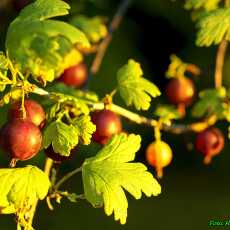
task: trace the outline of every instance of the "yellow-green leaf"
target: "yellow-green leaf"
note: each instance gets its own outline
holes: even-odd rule
[[[50,184],[50,182],[46,174],[35,166],[27,166],[23,168],[16,168],[10,169],[8,168],[0,169],[0,213],[5,214],[11,214],[9,213],[28,211],[31,205],[38,199],[43,200],[47,194]]]
[[[52,144],[53,149],[54,151],[62,156],[69,156],[71,152],[72,149],[78,144],[79,138],[78,139],[79,132],[76,126],[66,124],[61,121],[54,121],[45,129],[43,137],[43,148],[47,148]]]
[[[73,124],[77,127],[79,131],[79,135],[81,142],[85,145],[89,145],[91,142],[92,135],[96,130],[96,126],[93,124],[89,115],[83,115],[79,117],[77,117],[73,120]]]
[[[57,77],[67,68],[77,63],[82,60],[81,54],[75,48],[76,44],[86,47],[90,46],[89,42],[84,33],[67,23],[55,20],[48,19],[57,16],[67,15],[69,10],[69,5],[63,1],[59,0],[38,0],[23,9],[19,15],[10,25],[7,33],[6,44],[7,51],[11,60],[13,60],[19,67],[22,72],[30,71],[32,75],[35,79],[41,80],[45,83],[47,81],[52,81]]]
[[[84,32],[89,40],[93,43],[97,43],[102,39],[108,34],[108,31],[103,18],[98,16],[94,17],[87,17],[83,15],[78,15],[71,20],[71,24],[75,26]]]
[[[146,196],[157,196],[161,191],[161,187],[152,175],[142,163],[134,163],[135,154],[139,149],[141,140],[140,136],[132,134],[128,136],[124,134],[120,134],[113,137],[109,143],[94,157],[88,159],[84,162],[82,171],[83,175],[84,190],[86,198],[94,207],[103,206],[106,214],[111,215],[114,211],[114,219],[122,224],[126,224],[128,203],[124,190],[128,191],[135,199],[140,199],[142,195],[142,191]]]
[[[146,79],[141,76],[143,76],[143,72],[139,63],[131,59],[130,59],[127,64],[120,68],[117,74],[118,84],[118,88],[121,96],[128,106],[133,105],[134,105],[137,110],[147,110],[149,109],[152,98],[154,98],[160,95],[160,92],[156,85]]]
[[[210,46],[213,44],[215,45],[220,43],[223,39],[230,40],[230,7],[225,7],[227,8],[221,8],[211,11],[203,16],[204,17],[201,17],[198,23],[198,28],[199,30],[197,36],[196,44],[199,46]]]
[[[218,4],[219,4],[221,0],[186,0],[185,5],[185,9],[192,10],[190,9],[197,10],[198,10],[202,8],[206,10],[207,11],[213,10],[217,8],[218,8]]]

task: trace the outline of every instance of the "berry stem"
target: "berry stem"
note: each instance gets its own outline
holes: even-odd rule
[[[105,55],[107,49],[112,40],[113,33],[118,29],[121,23],[123,18],[126,13],[128,8],[132,2],[132,0],[122,0],[115,15],[114,16],[109,27],[109,33],[101,43],[98,48],[97,52],[90,71],[92,74],[96,74],[99,70],[103,59]]]
[[[157,173],[157,178],[160,179],[163,177],[163,168],[161,167],[157,167],[156,171]]]
[[[212,160],[212,155],[208,155],[206,156],[205,157],[203,163],[206,165],[210,164]]]
[[[59,180],[53,188],[55,192],[56,191],[57,191],[61,185],[67,181],[69,179],[76,174],[82,171],[82,167],[78,168],[76,168],[76,169],[68,173]]]
[[[177,107],[178,113],[179,113],[181,118],[184,118],[186,114],[186,107],[184,103],[180,103],[180,105],[179,103]]]
[[[11,168],[17,167],[16,166],[18,159],[14,158],[12,159],[11,160],[9,166]]]

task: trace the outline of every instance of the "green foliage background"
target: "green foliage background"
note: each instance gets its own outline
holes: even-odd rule
[[[230,156],[229,152],[230,148],[229,142],[227,142],[224,150],[220,156],[214,159],[213,164],[207,167],[202,164],[202,157],[193,150],[188,152],[185,140],[192,142],[195,136],[177,136],[164,133],[163,138],[170,144],[174,152],[173,164],[165,170],[165,176],[161,181],[163,191],[160,197],[138,201],[130,198],[128,223],[124,226],[120,226],[111,218],[106,218],[102,210],[91,208],[89,204],[83,201],[76,204],[63,201],[62,205],[51,212],[44,203],[39,206],[35,221],[36,229],[53,229],[57,230],[66,229],[82,229],[86,230],[97,229],[115,230],[154,229],[160,230],[171,229],[201,230],[208,229],[208,220],[213,219],[219,219],[228,218],[230,211],[230,175],[229,168]],[[191,20],[189,12],[185,11],[182,7],[181,1],[159,0],[136,0],[134,6],[143,15],[165,20],[173,27],[175,31],[183,36],[185,41],[183,48],[176,54],[182,58],[193,63],[197,64],[205,70],[203,75],[196,82],[198,89],[213,86],[213,74],[216,47],[210,48],[196,48],[195,43],[195,27]],[[140,31],[140,25],[127,16],[116,34],[104,60],[101,70],[91,83],[91,89],[95,90],[101,95],[111,91],[116,81],[116,71],[131,57],[143,64],[146,76],[151,76],[151,80],[162,77],[151,72],[146,59],[138,48],[137,44]],[[95,1],[100,6],[99,11],[103,14],[108,14],[112,16],[118,2],[117,0],[91,0],[91,6]],[[0,18],[1,22],[0,31],[1,49],[3,45],[7,24],[16,16],[12,13],[1,12]],[[143,150],[153,137],[150,129],[128,124],[125,127],[143,135]],[[84,150],[72,161],[63,165],[62,172],[68,171],[80,163],[85,155],[90,155],[96,152],[94,148]],[[12,230],[16,228],[11,216],[0,216],[0,223],[1,229]],[[230,68],[230,56],[228,51],[224,73],[224,81],[226,86],[230,86],[229,72]],[[67,185],[73,190],[81,191],[80,176]],[[38,163],[42,166],[45,155],[41,154],[31,161],[31,163]],[[0,120],[4,122],[7,108],[5,106],[1,111]],[[0,167],[6,166],[6,159],[1,154]],[[73,0],[73,10],[77,9],[79,0]],[[93,8],[88,8],[88,14],[94,14]],[[219,126],[224,128],[227,138],[227,129],[223,123]],[[152,56],[153,61],[158,58],[153,51]],[[149,30],[154,34],[154,26],[150,26]],[[143,152],[139,152],[138,158],[142,159]],[[122,104],[118,96],[115,101]],[[7,16],[9,20],[3,21]],[[159,101],[155,100],[154,106]],[[158,45],[164,47],[164,43]]]

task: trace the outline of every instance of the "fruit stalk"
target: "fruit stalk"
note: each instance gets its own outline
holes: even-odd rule
[[[54,187],[54,189],[56,192],[63,183],[64,183],[73,176],[78,173],[82,171],[82,167],[78,168],[76,168],[76,169],[68,173],[59,180]]]

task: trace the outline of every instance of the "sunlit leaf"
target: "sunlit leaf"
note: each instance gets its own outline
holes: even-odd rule
[[[143,76],[143,72],[141,68],[140,64],[131,59],[130,59],[127,64],[120,68],[117,74],[118,84],[118,88],[121,96],[128,106],[133,105],[134,105],[137,110],[147,110],[149,109],[152,98],[154,98],[160,95],[160,92],[156,85],[153,84],[153,83],[146,79],[141,76]]]
[[[111,141],[94,157],[88,159],[84,162],[82,171],[85,195],[86,199],[95,207],[99,207],[104,205],[105,214],[110,215],[114,212],[114,219],[118,221],[119,220],[121,224],[126,224],[128,203],[124,190],[128,191],[131,195],[137,199],[141,199],[142,192],[147,196],[156,196],[161,192],[161,188],[157,181],[153,178],[152,174],[148,172],[146,167],[141,163],[130,163],[135,159],[135,154],[140,147],[141,138],[137,135],[130,134],[129,136],[122,134],[113,137]]]

